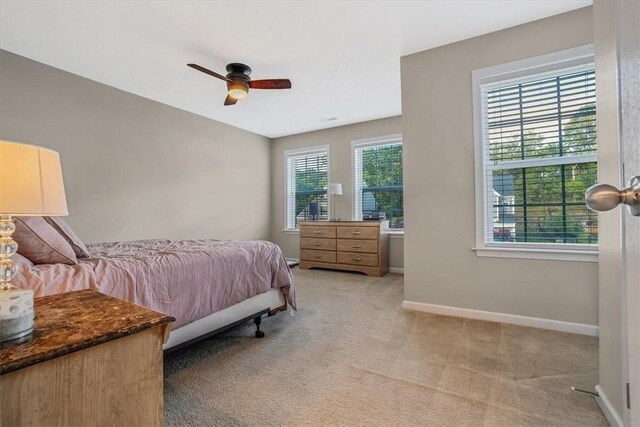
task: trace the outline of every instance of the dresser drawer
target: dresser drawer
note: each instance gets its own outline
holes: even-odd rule
[[[366,240],[344,239],[338,239],[337,242],[337,251],[352,252],[372,253],[377,254],[378,250],[378,240]]]
[[[336,252],[322,251],[311,250],[305,249],[300,250],[300,256],[301,260],[321,262],[330,263],[336,263]]]
[[[301,238],[300,243],[300,247],[303,249],[308,249],[327,250],[336,251],[336,240],[327,238]]]
[[[343,226],[337,228],[337,237],[341,239],[378,239],[379,231],[378,227],[360,227],[356,226],[350,227],[341,227]]]
[[[302,225],[300,228],[300,237],[313,237],[336,238],[336,226],[324,226],[320,225],[318,226]]]
[[[356,265],[371,266],[373,267],[378,266],[378,254],[369,254],[346,252],[337,252],[337,260],[339,264],[351,264]]]

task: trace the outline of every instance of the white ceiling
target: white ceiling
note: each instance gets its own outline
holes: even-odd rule
[[[0,1],[0,48],[94,80],[166,104],[270,137],[276,137],[401,114],[400,63],[401,56],[590,5],[592,0],[408,1],[289,1],[145,1],[131,2],[109,1]],[[270,91],[252,90],[248,98],[231,107],[223,107],[226,90],[225,83],[186,67],[191,61],[224,74],[227,62],[243,62],[253,68],[252,78],[291,78],[292,90]],[[322,121],[334,117],[335,121]]]

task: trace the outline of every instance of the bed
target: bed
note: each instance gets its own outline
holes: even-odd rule
[[[93,244],[85,247],[88,257],[77,258],[75,262],[44,263],[36,264],[26,257],[18,256],[19,273],[14,282],[19,287],[34,289],[36,297],[83,289],[91,289],[176,317],[168,339],[164,346],[165,350],[176,349],[242,322],[254,319],[257,327],[256,336],[261,337],[260,324],[263,315],[273,315],[290,307],[296,308],[295,288],[292,274],[279,246],[266,241],[225,241],[192,239],[174,240],[149,240]]]

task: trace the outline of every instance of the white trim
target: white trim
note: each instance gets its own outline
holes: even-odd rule
[[[611,403],[606,394],[599,384],[595,386],[596,393],[597,391],[599,397],[596,397],[596,401],[608,422],[612,427],[623,427],[623,423],[622,419]]]
[[[517,315],[456,307],[425,303],[404,300],[401,305],[403,309],[464,318],[487,321],[511,324],[523,326],[593,336],[598,336],[598,325],[593,325],[555,320]]]
[[[518,248],[513,248],[507,243],[497,247],[490,247],[490,242],[487,242],[487,227],[493,224],[492,218],[488,214],[485,190],[487,185],[485,172],[484,143],[485,138],[483,125],[484,109],[482,91],[483,85],[495,83],[515,82],[519,80],[528,79],[534,74],[541,75],[555,72],[556,70],[582,66],[594,63],[594,48],[593,44],[586,45],[525,59],[474,70],[472,76],[473,119],[474,123],[475,192],[476,218],[476,248],[473,248],[477,256],[489,256],[513,258],[546,259],[593,262],[597,262],[597,255],[587,249],[583,252],[577,252],[572,246],[565,249],[549,247],[534,250]],[[488,167],[502,169],[510,165],[525,165],[530,166],[536,163],[577,163],[597,160],[597,156],[577,156],[561,159],[512,161]]]
[[[471,248],[476,252],[476,256],[483,257],[510,258],[560,261],[593,262],[597,263],[599,260],[599,255],[597,251],[550,249],[517,248],[507,247],[490,247],[486,246],[481,248]]]
[[[384,136],[354,140],[352,140],[352,149],[356,146],[361,147],[382,145],[396,143],[399,139],[401,143],[403,137],[402,133],[393,134]]]
[[[283,229],[284,234],[299,234],[299,229],[290,229],[284,228],[286,229]]]
[[[294,234],[300,231],[294,228],[289,228],[288,217],[289,209],[288,200],[289,202],[288,185],[289,181],[288,170],[288,161],[289,157],[295,157],[305,155],[321,154],[325,152],[327,153],[327,183],[331,182],[330,179],[331,172],[330,161],[331,156],[330,153],[330,144],[323,144],[325,145],[320,145],[294,149],[284,151],[284,211],[284,229],[285,233],[290,232]],[[327,208],[328,216],[331,209],[331,203],[330,198],[327,194]]]
[[[568,68],[594,62],[594,45],[591,43],[585,45],[541,55],[483,68],[472,72],[474,80],[479,79],[484,83],[516,81],[533,73],[542,74],[555,71],[559,68]]]
[[[390,239],[404,239],[404,231],[387,231],[387,233]]]
[[[401,274],[404,275],[404,268],[393,267],[389,267],[389,273]]]

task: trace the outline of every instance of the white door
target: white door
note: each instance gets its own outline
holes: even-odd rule
[[[626,0],[621,3],[619,12],[620,26],[619,38],[620,42],[619,59],[621,102],[621,132],[623,173],[626,180],[635,175],[640,175],[640,0]],[[626,426],[640,426],[640,217],[625,216],[623,222],[623,263],[625,267],[623,289],[626,296],[626,338],[626,364],[628,387],[624,408],[624,420]]]
[[[622,219],[621,285],[623,302],[622,306],[623,370],[624,383],[620,385],[623,389],[623,417],[625,426],[640,427],[640,178],[632,182],[628,182],[635,176],[640,176],[640,0],[619,0],[615,2],[617,49],[618,86],[620,151],[622,170],[627,191],[619,193],[606,185],[599,187],[587,197],[598,210],[608,210],[619,203],[631,205],[630,212],[626,212]],[[617,186],[622,183],[605,183]]]

